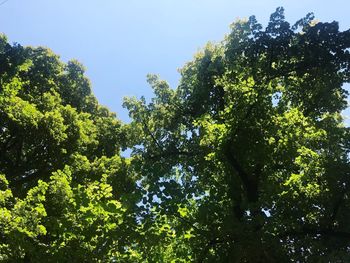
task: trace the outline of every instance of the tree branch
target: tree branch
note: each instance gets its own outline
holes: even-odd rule
[[[150,130],[146,122],[145,122],[143,118],[141,118],[141,120],[148,134],[149,134],[156,145],[162,152],[163,150],[163,148],[162,147],[156,139],[153,134]]]
[[[340,238],[347,239],[350,241],[350,234],[349,232],[339,231],[331,229],[320,229],[308,227],[304,227],[300,230],[291,230],[281,234],[280,236],[279,234],[279,238],[283,238],[291,236],[301,236],[310,235],[314,236],[319,235],[323,236]]]

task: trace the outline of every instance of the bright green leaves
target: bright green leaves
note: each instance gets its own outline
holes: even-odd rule
[[[9,241],[2,251],[0,248],[0,255],[14,259],[23,257],[28,252],[33,259],[39,259],[44,253],[49,261],[56,261],[60,257],[80,259],[93,259],[92,255],[97,250],[106,251],[106,255],[98,254],[95,260],[111,257],[108,253],[122,249],[118,244],[118,239],[122,240],[124,238],[116,236],[124,221],[126,210],[119,201],[114,199],[111,186],[105,182],[106,178],[99,182],[92,182],[86,186],[73,184],[69,167],[64,170],[55,172],[48,183],[39,181],[38,185],[29,190],[28,194],[23,200],[17,199],[12,208],[0,207],[1,216],[0,225],[7,226],[1,229],[1,234],[6,236]],[[8,189],[4,191],[8,199],[12,197],[11,192],[7,193]],[[3,178],[4,186],[7,179]],[[77,245],[76,251],[71,250]]]
[[[47,205],[47,209],[49,209],[52,214],[61,214],[67,213],[68,208],[75,205],[75,202],[73,196],[73,191],[71,187],[71,174],[70,170],[67,166],[63,171],[58,171],[54,172],[52,176],[50,177],[51,181],[49,183],[47,194],[50,205]]]
[[[11,198],[13,197],[12,192],[8,187],[8,181],[7,181],[5,176],[0,174],[0,232],[2,236],[4,236],[11,232],[12,228],[13,221],[13,217],[11,211],[11,207],[13,199]],[[0,261],[5,261],[9,256],[9,249],[10,245],[6,242],[2,240],[0,240]]]
[[[277,151],[285,149],[289,151],[294,150],[303,145],[310,147],[314,147],[320,145],[327,137],[327,132],[321,128],[315,127],[315,122],[309,118],[305,117],[299,109],[293,108],[282,115],[276,116],[273,121],[275,128],[277,132],[274,138],[270,142],[274,141],[278,142],[275,145]]]
[[[66,133],[65,132],[67,128],[67,127],[64,123],[64,119],[63,117],[58,110],[53,110],[55,111],[46,112],[43,117],[42,120],[43,127],[46,127],[49,133],[51,138],[55,140],[58,144],[62,143],[68,137]]]
[[[21,81],[17,78],[15,78],[5,85],[4,86],[0,94],[0,110],[3,120],[1,121],[5,122],[7,117],[11,121],[17,123],[17,125],[27,128],[38,128],[38,122],[41,116],[41,114],[36,107],[36,106],[24,100],[17,96],[18,92],[23,88]]]
[[[47,179],[51,173],[58,169],[63,169],[65,165],[70,165],[74,155],[83,155],[92,161],[103,156],[110,158],[119,153],[121,147],[125,147],[125,138],[121,123],[117,120],[115,115],[106,108],[99,105],[92,94],[89,81],[84,74],[84,67],[76,61],[71,61],[66,64],[62,63],[57,55],[44,48],[24,48],[3,43],[4,47],[0,54],[4,61],[0,59],[6,68],[5,61],[10,61],[7,70],[1,71],[0,108],[0,140],[0,150],[2,154],[0,161],[0,172],[4,173],[11,184],[15,184],[17,193],[25,194],[24,189],[34,185],[40,179]],[[2,41],[6,41],[5,37]]]
[[[94,250],[98,249],[102,249],[102,244],[109,234],[114,233],[118,226],[123,223],[123,214],[125,210],[121,206],[119,202],[113,199],[111,186],[105,183],[92,182],[86,186],[78,185],[74,187],[71,186],[68,167],[64,172],[58,172],[52,177],[53,181],[50,184],[49,199],[46,204],[48,208],[56,218],[52,218],[49,223],[60,235],[55,237],[55,247],[52,248],[52,252],[57,253],[52,255],[54,257],[66,252],[68,257],[81,258],[91,257]],[[76,252],[71,251],[71,247],[75,244],[80,247]]]
[[[0,205],[2,206],[6,204],[11,197],[12,199],[12,193],[10,189],[8,187],[8,182],[5,176],[1,174],[0,175]]]
[[[130,161],[119,156],[120,149],[126,147],[126,129],[106,107],[100,106],[91,92],[91,85],[84,73],[84,68],[78,61],[61,62],[58,56],[48,49],[40,47],[36,48],[8,44],[5,37],[1,35],[0,40],[0,206],[0,261],[19,262],[36,262],[44,260],[48,262],[99,262],[107,262],[123,258],[125,263],[129,257],[138,257],[132,239],[136,215],[131,211],[136,210],[135,181],[139,175],[129,172]],[[131,250],[135,255],[131,256]]]
[[[195,127],[199,127],[197,128],[200,129],[202,137],[200,143],[201,146],[212,147],[218,147],[222,143],[224,139],[227,134],[227,128],[226,124],[220,123],[212,123],[211,124],[212,120],[209,116],[203,116],[202,118],[197,121],[194,122]]]
[[[178,212],[182,218],[184,218],[188,217],[189,212],[187,208],[185,207],[179,207],[178,210]]]
[[[1,206],[0,209],[1,218],[0,216],[1,234],[8,241],[5,243],[0,245],[0,258],[15,260],[20,258],[25,254],[25,250],[31,248],[33,243],[37,243],[40,236],[45,236],[47,233],[46,227],[42,224],[47,214],[43,204],[45,200],[45,195],[47,188],[47,184],[39,180],[38,186],[30,190],[26,198],[22,200],[14,200],[13,207],[8,208]]]
[[[320,194],[322,190],[322,194],[326,194],[327,189],[322,189],[321,181],[322,176],[325,172],[323,167],[322,158],[315,152],[305,147],[300,148],[298,151],[299,155],[296,157],[295,162],[299,170],[299,174],[292,174],[284,184],[286,186],[292,191],[293,196],[301,194],[305,195],[307,198],[311,198],[316,197]]]

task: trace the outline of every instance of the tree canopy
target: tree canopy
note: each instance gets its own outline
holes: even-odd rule
[[[152,100],[125,98],[124,105],[129,111],[131,122],[123,125],[106,107],[100,106],[93,95],[82,65],[75,61],[64,63],[48,49],[10,45],[4,35],[0,40],[0,261],[9,262],[207,262],[346,262],[350,260],[350,152],[350,132],[341,113],[347,106],[348,93],[343,87],[350,79],[350,30],[341,32],[337,22],[317,22],[311,13],[291,25],[285,20],[283,8],[277,8],[265,29],[252,17],[234,22],[228,35],[220,43],[210,43],[180,70],[181,78],[178,88],[173,89],[156,75],[149,75],[147,79],[154,92]],[[131,148],[131,157],[121,157],[121,150]]]

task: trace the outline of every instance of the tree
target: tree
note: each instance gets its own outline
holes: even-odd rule
[[[118,154],[123,146],[123,132],[121,122],[116,119],[116,115],[97,103],[96,99],[92,94],[89,80],[84,76],[84,67],[74,60],[65,64],[60,61],[58,56],[51,51],[42,47],[34,48],[8,44],[4,35],[0,40],[0,55],[4,70],[0,76],[1,87],[0,92],[0,139],[0,171],[6,175],[11,185],[18,191],[33,186],[38,179],[48,179],[52,172],[72,163],[75,155],[83,155],[92,161],[103,156],[110,158]]]
[[[252,15],[248,20],[239,20],[231,25],[231,31],[221,43],[209,44],[182,68],[180,85],[174,90],[156,76],[150,75],[148,80],[156,95],[148,104],[145,99],[126,99],[124,104],[128,109],[133,120],[128,127],[129,146],[133,148],[133,168],[142,175],[143,205],[144,212],[140,214],[140,220],[147,234],[140,246],[145,261],[170,262],[169,258],[177,262],[287,262],[345,262],[349,260],[350,239],[349,218],[350,171],[349,156],[350,129],[344,125],[341,111],[347,107],[346,100],[348,94],[342,85],[350,80],[350,31],[339,32],[338,22],[324,23],[316,22],[313,15],[309,14],[291,26],[284,18],[283,8],[278,8],[264,30]]]
[[[17,44],[10,45],[5,36],[0,36],[0,210],[0,261],[5,262],[85,262],[96,262],[118,260],[126,261],[134,258],[133,250],[130,246],[136,222],[134,214],[136,193],[135,174],[129,171],[129,160],[120,156],[120,151],[124,146],[124,132],[121,122],[106,108],[100,105],[92,94],[89,80],[85,77],[83,66],[76,61],[71,61],[66,64],[60,61],[58,56],[48,49],[42,48],[23,47]]]

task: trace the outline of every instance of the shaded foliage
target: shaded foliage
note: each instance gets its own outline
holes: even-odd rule
[[[136,165],[143,177],[144,194],[148,196],[145,209],[150,205],[152,213],[145,213],[143,220],[147,224],[158,224],[159,218],[167,217],[168,228],[177,235],[167,242],[176,250],[170,252],[174,258],[181,258],[185,261],[210,262],[334,262],[349,260],[350,230],[347,223],[349,216],[350,167],[349,162],[349,128],[345,127],[341,113],[346,107],[347,93],[342,84],[349,81],[350,45],[350,31],[339,32],[338,22],[325,23],[315,22],[311,13],[291,26],[284,18],[283,8],[278,8],[265,29],[252,16],[247,20],[239,20],[231,25],[231,31],[221,43],[208,45],[182,68],[180,86],[174,90],[156,76],[149,76],[149,81],[156,95],[149,104],[145,100],[126,99],[124,105],[128,108],[133,119],[129,129],[138,131],[130,141],[138,146],[132,151]],[[160,239],[159,246],[165,250],[164,239]],[[155,244],[151,243],[144,250],[154,249]],[[182,236],[188,237],[179,245]],[[186,251],[182,252],[182,246],[188,247]]]

